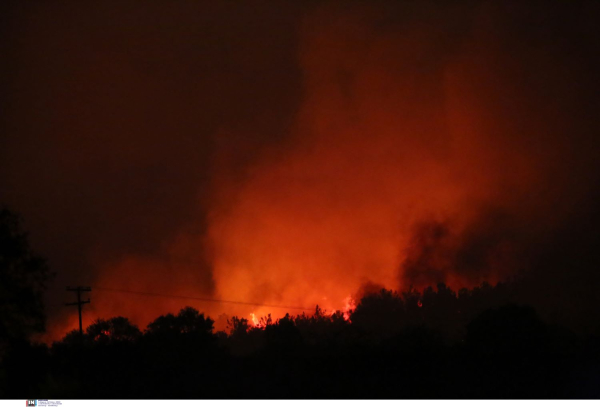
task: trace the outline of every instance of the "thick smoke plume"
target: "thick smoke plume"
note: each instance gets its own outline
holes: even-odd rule
[[[585,27],[567,24],[552,10],[484,4],[471,8],[429,6],[366,7],[349,10],[334,7],[321,9],[305,21],[301,37],[300,59],[304,74],[304,96],[289,146],[273,150],[249,170],[249,180],[235,192],[235,204],[211,222],[210,230],[215,252],[214,265],[217,293],[256,300],[341,307],[345,298],[367,282],[402,289],[444,282],[454,288],[501,280],[532,271],[544,247],[561,226],[573,222],[572,213],[582,210],[596,173],[597,149],[591,149],[590,129],[597,128],[597,121],[585,105],[593,99],[587,88],[592,76],[566,48],[576,43],[581,59],[590,49]],[[528,22],[540,24],[534,29],[526,27]],[[583,7],[572,16],[582,18]],[[567,33],[570,43],[560,39]]]
[[[103,8],[103,19],[88,17],[98,25],[80,23],[84,10],[49,10],[71,23],[60,27],[27,9],[12,12],[32,26],[26,30],[33,38],[13,50],[20,66],[28,66],[33,48],[46,50],[35,59],[49,62],[49,71],[25,87],[26,95],[14,102],[13,136],[21,128],[31,149],[23,148],[7,138],[11,159],[3,167],[8,201],[21,209],[55,264],[69,268],[61,282],[79,279],[97,286],[295,307],[342,309],[350,296],[367,286],[405,289],[443,282],[454,288],[523,275],[548,289],[539,296],[553,299],[577,275],[572,287],[597,287],[597,278],[581,270],[594,264],[591,253],[597,197],[591,192],[598,181],[597,59],[598,11],[594,3],[525,5],[520,2],[395,2],[344,3],[274,6],[247,10],[210,5],[178,5],[166,16],[151,8],[115,14]],[[150,300],[94,291],[93,316],[127,315],[140,324],[183,305],[182,300],[157,298]],[[213,315],[285,314],[286,309],[210,303],[193,305]],[[25,125],[25,116],[33,109],[19,104],[32,103],[42,117]],[[578,301],[585,307],[591,293],[584,290]],[[45,29],[59,34],[40,41]],[[82,29],[93,48],[80,43]],[[16,83],[25,83],[24,73],[14,73]],[[29,200],[28,189],[35,190],[38,200]],[[126,16],[137,16],[132,27]]]

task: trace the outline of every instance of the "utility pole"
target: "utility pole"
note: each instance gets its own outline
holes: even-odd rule
[[[86,301],[81,301],[81,292],[90,292],[92,287],[85,287],[79,286],[74,288],[68,287],[65,289],[68,291],[77,291],[77,302],[64,304],[67,306],[77,305],[79,314],[79,325],[80,337],[83,338],[82,321],[82,305],[85,304],[90,303],[90,298]]]

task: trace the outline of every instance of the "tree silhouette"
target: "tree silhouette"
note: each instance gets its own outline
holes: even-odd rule
[[[121,317],[116,317],[106,320],[100,319],[96,320],[93,324],[87,327],[85,336],[86,335],[88,339],[94,342],[99,343],[126,341],[132,342],[140,338],[142,334],[138,327],[132,324],[127,318]]]
[[[356,327],[379,336],[386,336],[395,334],[401,329],[405,318],[405,313],[403,300],[397,293],[390,290],[383,289],[375,294],[368,294],[360,300],[356,308],[350,317],[351,321]]]
[[[180,334],[209,335],[212,333],[214,321],[210,318],[205,316],[197,310],[191,307],[184,307],[176,316],[170,313],[159,317],[154,321],[148,325],[147,330],[148,334],[165,335]]]
[[[437,292],[431,286],[424,290],[422,297],[422,303],[423,317],[429,326],[442,332],[446,335],[455,338],[458,334],[459,324],[458,320],[459,316],[458,299],[455,292],[442,283],[437,285]]]
[[[293,318],[288,313],[284,317],[271,324],[265,326],[265,333],[268,347],[277,351],[291,352],[302,344],[302,337],[299,330],[296,325]]]
[[[212,320],[194,308],[186,307],[177,313],[160,316],[142,333],[125,318],[99,319],[87,328],[82,347],[76,330],[49,349],[23,344],[14,347],[9,357],[0,365],[0,375],[16,372],[0,389],[17,396],[15,389],[31,392],[46,389],[48,397],[151,398],[488,398],[549,398],[598,397],[597,374],[600,363],[599,340],[592,337],[585,340],[566,330],[543,321],[532,307],[510,304],[512,285],[502,284],[480,286],[455,292],[442,283],[421,292],[411,289],[401,294],[385,289],[365,294],[349,318],[341,312],[328,313],[316,306],[314,314],[263,319],[263,323],[251,327],[246,318],[230,317],[230,333],[212,333]],[[41,366],[28,382],[17,379],[26,374],[28,365]]]
[[[236,317],[238,316],[234,316],[228,320],[228,327],[230,331],[230,337],[236,337],[245,336],[250,328],[248,319],[242,318]]]
[[[28,236],[21,228],[21,219],[14,213],[5,208],[0,208],[0,348],[5,347],[10,341],[27,339],[31,334],[45,331],[45,317],[42,296],[47,283],[52,276],[48,269],[45,260],[30,248]]]

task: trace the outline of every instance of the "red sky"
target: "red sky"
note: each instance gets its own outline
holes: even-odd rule
[[[540,283],[542,303],[566,288],[578,296],[563,295],[575,309],[585,309],[598,279],[589,269],[596,259],[592,253],[597,202],[598,156],[597,80],[598,8],[593,2],[524,5],[519,2],[471,2],[458,5],[432,1],[415,4],[389,1],[369,3],[240,4],[180,2],[167,9],[160,2],[100,4],[6,4],[2,18],[3,80],[0,182],[1,201],[23,214],[35,248],[48,258],[57,277],[47,293],[51,335],[60,335],[77,321],[61,304],[69,299],[64,285],[81,285],[301,307],[343,308],[348,298],[369,283],[396,289],[445,282],[456,289],[524,273]],[[142,326],[154,318],[187,304],[183,300],[108,293],[95,289],[85,320],[124,314]],[[201,302],[190,304],[213,316],[287,311],[272,308]]]

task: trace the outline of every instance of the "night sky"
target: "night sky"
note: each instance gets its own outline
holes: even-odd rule
[[[150,298],[93,289],[98,287],[307,308],[344,309],[350,298],[371,285],[400,290],[443,282],[455,289],[520,277],[532,288],[532,301],[544,316],[585,330],[598,325],[599,253],[600,95],[600,7],[597,2],[448,1],[300,2],[128,2],[55,2],[3,1],[0,12],[0,201],[22,215],[34,249],[46,257],[56,276],[47,293],[49,338],[57,338],[76,325],[76,315],[61,304],[72,298],[65,285],[89,285],[93,288],[84,320],[122,315],[143,326],[159,314],[180,309],[182,299]],[[219,315],[284,314],[286,309],[202,302],[193,304],[218,320]]]

